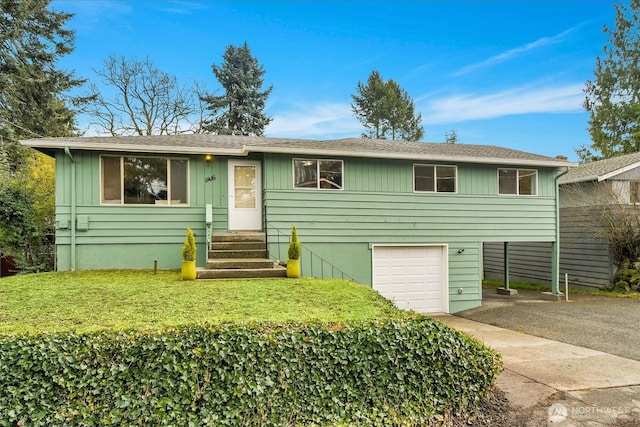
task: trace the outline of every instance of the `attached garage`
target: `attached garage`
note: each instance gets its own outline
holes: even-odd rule
[[[386,298],[392,301],[398,308],[423,313],[448,312],[448,272],[447,245],[425,245],[405,246],[373,245],[372,249],[373,257],[373,288]]]

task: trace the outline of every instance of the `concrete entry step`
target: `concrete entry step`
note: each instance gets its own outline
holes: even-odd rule
[[[197,279],[232,279],[257,278],[286,277],[286,268],[278,266],[279,267],[251,269],[197,269]]]
[[[212,250],[246,250],[265,249],[265,242],[255,241],[231,241],[217,242],[213,241],[211,247]]]
[[[207,263],[207,268],[212,269],[251,269],[270,268],[274,268],[274,261],[264,258],[224,258],[220,259],[209,259]]]
[[[235,232],[231,233],[214,233],[211,237],[211,248],[208,252],[207,268],[197,268],[197,279],[265,278],[270,277],[286,277],[286,269],[269,259],[267,250],[265,233],[259,232]]]
[[[212,242],[261,242],[266,243],[266,237],[265,233],[261,232],[233,232],[229,233],[213,233],[211,237],[212,237]]]
[[[208,259],[218,259],[241,258],[268,258],[268,254],[266,248],[260,249],[238,250],[212,250],[208,252]]]

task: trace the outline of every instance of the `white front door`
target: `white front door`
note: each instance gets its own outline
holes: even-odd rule
[[[230,160],[228,164],[229,183],[228,186],[228,226],[230,231],[257,230],[262,230],[262,206],[261,165],[259,161]]]

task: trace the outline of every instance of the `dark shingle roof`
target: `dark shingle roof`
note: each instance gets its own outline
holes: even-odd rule
[[[565,184],[589,181],[602,181],[632,168],[640,167],[640,152],[610,158],[608,159],[581,164],[573,168],[565,175],[560,178],[559,183]]]
[[[187,134],[189,135],[155,136],[48,138],[24,140],[21,144],[45,151],[60,149],[110,151],[179,154],[246,155],[251,152],[274,153],[286,153],[300,155],[316,155],[375,158],[391,158],[417,160],[446,161],[560,167],[572,165],[565,160],[489,145],[454,144],[379,140],[352,138],[332,140],[316,140],[199,134]]]

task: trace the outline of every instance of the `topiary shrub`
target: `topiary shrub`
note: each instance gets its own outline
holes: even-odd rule
[[[196,261],[196,245],[194,236],[193,232],[191,228],[187,228],[187,234],[182,250],[182,261]]]
[[[291,235],[291,239],[289,243],[288,250],[288,258],[291,260],[299,260],[301,255],[301,245],[299,241],[297,230],[295,225],[293,225]]]

